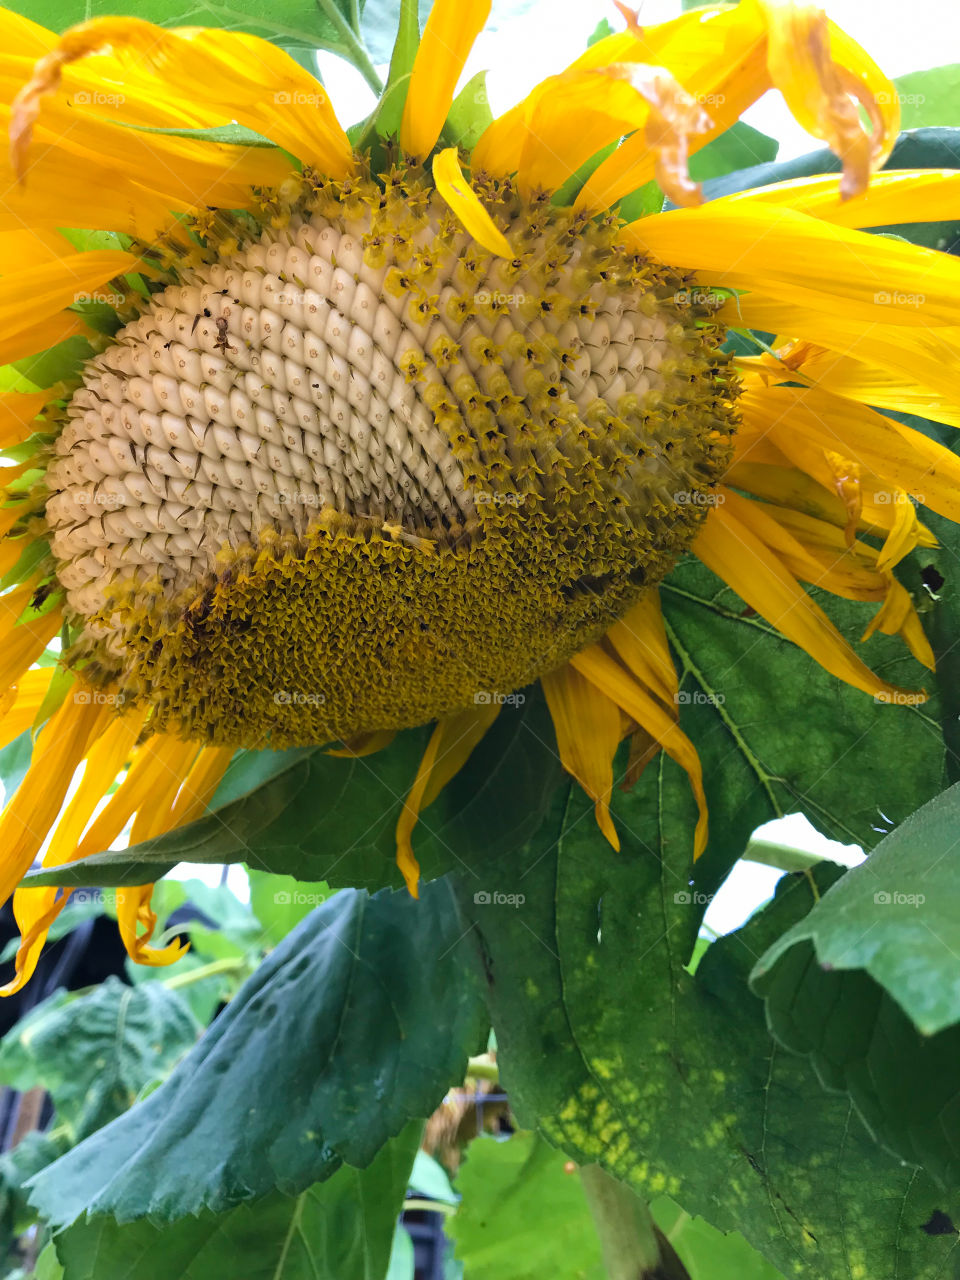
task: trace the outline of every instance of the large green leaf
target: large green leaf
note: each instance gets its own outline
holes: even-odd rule
[[[871,848],[888,825],[898,822],[942,788],[944,781],[944,747],[935,702],[921,707],[896,707],[880,704],[824,672],[814,661],[744,606],[738,597],[700,564],[689,559],[676,570],[661,590],[664,613],[681,674],[681,723],[700,753],[710,811],[711,844],[695,868],[680,864],[675,889],[690,893],[684,932],[690,946],[708,901],[745,847],[751,831],[766,821],[792,811],[803,811],[827,836]],[[625,804],[636,831],[635,817],[660,804],[666,833],[673,844],[689,849],[696,810],[685,777],[671,773],[667,793],[659,798],[649,769]],[[860,648],[865,660],[890,681],[910,688],[929,682],[929,674],[911,658],[898,638],[876,637]],[[874,608],[815,595],[855,645]]]
[[[806,917],[776,941],[756,966],[751,980],[754,991],[765,998],[770,1029],[787,1048],[809,1055],[825,1087],[848,1093],[876,1137],[906,1160],[917,1163],[950,1187],[960,1182],[960,1096],[954,1068],[960,1053],[960,986],[957,981],[957,957],[960,944],[960,849],[956,841],[960,812],[960,783],[914,814],[882,842],[869,860],[843,877]]]
[[[384,1145],[366,1170],[342,1166],[332,1177],[292,1198],[277,1192],[219,1215],[208,1211],[160,1227],[147,1220],[122,1225],[109,1218],[82,1218],[54,1241],[66,1280],[199,1280],[230,1275],[247,1280],[384,1280],[397,1218],[422,1125],[412,1122],[397,1139]]]
[[[446,882],[427,885],[418,903],[404,893],[343,891],[319,907],[274,949],[171,1077],[153,1094],[42,1173],[34,1185],[33,1202],[52,1222],[69,1223],[83,1212],[165,1220],[210,1209],[218,1213],[276,1189],[293,1195],[332,1175],[342,1163],[365,1167],[385,1140],[399,1132],[410,1118],[430,1115],[451,1083],[462,1078],[468,1054],[476,1049],[485,1028],[476,981],[462,961],[460,926]]]
[[[31,884],[136,884],[165,875],[179,860],[217,864],[244,861],[256,868],[332,885],[376,888],[403,884],[395,862],[395,827],[429,736],[429,729],[400,734],[388,749],[360,759],[336,758],[323,749],[243,754],[215,798],[213,813],[197,822],[130,849],[97,855],[52,871],[31,874]],[[513,848],[535,832],[561,775],[551,726],[542,696],[532,688],[520,707],[505,707],[462,771],[422,815],[413,838],[425,880],[457,867],[480,868],[487,855]]]
[[[698,182],[717,178],[734,171],[775,160],[779,146],[777,140],[742,122],[737,122],[690,157],[689,170],[691,178]]]
[[[923,1229],[936,1211],[957,1214],[953,1197],[940,1195],[931,1181],[889,1156],[872,1140],[846,1099],[820,1097],[809,1064],[777,1046],[766,1033],[761,1002],[751,999],[746,977],[757,956],[804,912],[812,901],[808,876],[786,876],[776,902],[741,931],[710,946],[693,978],[686,970],[686,903],[675,887],[688,858],[656,797],[660,790],[669,809],[674,765],[666,759],[647,768],[657,784],[646,809],[613,800],[624,848],[616,855],[595,832],[591,806],[573,790],[555,809],[535,842],[490,870],[489,883],[503,897],[475,902],[470,885],[462,887],[462,907],[486,978],[503,1079],[516,1114],[581,1163],[598,1161],[645,1196],[666,1193],[722,1231],[738,1230],[782,1273],[820,1280],[859,1274],[874,1280],[940,1280],[960,1274],[960,1253],[951,1254],[956,1239],[929,1235]],[[822,884],[837,871],[817,871]]]
[[[578,1171],[561,1153],[530,1132],[520,1132],[503,1142],[484,1136],[471,1143],[456,1183],[463,1196],[456,1214],[446,1220],[445,1233],[454,1241],[456,1257],[462,1261],[469,1280],[533,1280],[560,1275],[576,1280],[606,1280],[600,1245]],[[723,1235],[701,1219],[693,1219],[667,1197],[659,1197],[650,1207],[655,1221],[676,1251],[692,1280],[783,1280],[779,1273],[763,1260],[738,1233]]]
[[[901,110],[901,124],[903,129],[915,129],[928,126],[960,126],[960,62],[926,70],[913,72],[899,77],[894,81],[898,94]]]
[[[606,1280],[599,1241],[577,1171],[565,1172],[563,1156],[533,1133],[518,1133],[505,1142],[489,1137],[478,1138],[469,1145],[465,1161],[457,1175],[456,1186],[462,1197],[457,1213],[445,1222],[445,1233],[454,1241],[455,1253],[471,1280],[540,1280],[547,1276],[569,1276],[573,1280]]]
[[[778,976],[797,966],[794,952],[815,952],[817,963],[839,981],[844,971],[863,971],[892,995],[924,1035],[930,1036],[960,1022],[960,984],[956,981],[960,936],[960,787],[958,783],[911,816],[880,843],[868,860],[848,873],[804,918],[775,943],[754,969],[753,988],[777,1003]]]
[[[143,1089],[161,1081],[196,1041],[201,1028],[180,995],[155,982],[131,988],[112,976],[84,995],[72,996],[60,990],[11,1028],[0,1044],[0,1082],[22,1090],[41,1086],[51,1094],[59,1125],[65,1126],[71,1140],[76,1142],[129,1109]]]

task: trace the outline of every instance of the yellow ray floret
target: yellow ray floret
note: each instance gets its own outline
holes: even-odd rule
[[[613,786],[613,759],[622,736],[620,707],[602,693],[572,666],[564,666],[541,677],[541,682],[556,734],[561,763],[595,802],[596,820],[605,837],[615,850],[620,850],[620,841],[608,809]]]
[[[490,0],[434,0],[414,62],[399,134],[401,147],[410,156],[423,160],[436,144],[451,105],[456,85],[474,41],[484,25],[490,12]]]
[[[413,784],[404,804],[396,829],[397,861],[409,891],[414,897],[418,897],[419,866],[413,853],[411,835],[421,811],[429,805],[462,767],[499,713],[500,703],[494,701],[478,704],[439,721],[426,748]]]

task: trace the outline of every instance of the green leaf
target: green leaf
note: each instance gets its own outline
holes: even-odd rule
[[[28,1193],[24,1186],[35,1174],[63,1154],[69,1143],[64,1133],[52,1134],[34,1130],[25,1133],[16,1146],[0,1155],[0,1217],[7,1239],[18,1236],[38,1219],[28,1202]]]
[[[431,730],[404,732],[385,750],[361,759],[336,758],[323,749],[241,754],[214,799],[214,811],[204,819],[132,848],[93,856],[54,870],[33,873],[25,879],[31,884],[104,885],[138,884],[164,876],[179,860],[215,864],[244,861],[259,869],[340,886],[378,887],[403,885],[395,860],[395,827]],[[466,765],[422,816],[413,837],[425,880],[445,873],[452,865],[478,868],[490,853],[515,847],[536,830],[561,775],[551,723],[540,690],[530,689],[522,706],[505,707]]]
[[[251,907],[261,927],[261,939],[268,948],[274,947],[316,907],[330,897],[332,890],[325,882],[304,883],[287,876],[280,876],[248,869],[251,894]]]
[[[489,105],[486,83],[486,71],[480,71],[470,79],[453,101],[443,131],[444,141],[451,146],[458,146],[471,151],[494,117]]]
[[[645,1197],[666,1194],[722,1231],[739,1230],[783,1275],[822,1280],[860,1274],[873,1280],[933,1280],[949,1274],[956,1237],[930,1236],[922,1228],[937,1210],[957,1218],[956,1196],[941,1195],[930,1180],[892,1158],[874,1143],[845,1099],[819,1096],[809,1064],[777,1047],[766,1031],[761,1002],[750,999],[746,976],[756,957],[806,910],[811,900],[809,876],[785,876],[777,899],[739,932],[710,946],[693,978],[684,967],[687,956],[684,890],[688,852],[677,840],[670,782],[679,769],[660,758],[645,770],[653,777],[652,803],[626,807],[615,792],[613,807],[624,847],[617,855],[595,831],[590,803],[573,790],[553,811],[536,841],[490,868],[488,884],[506,895],[522,893],[525,901],[515,907],[474,900],[470,885],[460,886],[461,902],[486,980],[503,1082],[520,1123],[538,1128],[579,1163],[599,1162]],[[813,873],[823,889],[837,871],[819,868]]]
[[[887,826],[899,822],[944,785],[944,749],[935,702],[921,707],[885,706],[827,674],[808,656],[749,611],[729,588],[697,562],[686,560],[661,588],[663,610],[682,679],[680,699],[681,724],[699,752],[710,811],[710,844],[687,885],[685,874],[677,889],[692,892],[683,934],[691,946],[705,906],[745,847],[752,832],[765,821],[799,810],[830,838],[871,848]],[[928,676],[896,637],[875,637],[861,647],[858,640],[874,607],[813,594],[873,668],[895,684],[916,689]],[[627,802],[631,823],[650,806],[662,805],[669,840],[688,850],[696,811],[685,777],[669,774],[667,794],[657,797],[653,774],[643,776]],[[802,718],[785,724],[784,708],[802,708]]]
[[[530,1132],[520,1132],[503,1141],[483,1136],[471,1143],[456,1182],[463,1196],[456,1214],[446,1220],[445,1229],[470,1280],[535,1280],[548,1275],[562,1275],[584,1280],[605,1280],[600,1244],[577,1169],[569,1167],[564,1155]],[[684,1264],[692,1280],[782,1280],[781,1274],[764,1261],[737,1231],[726,1236],[701,1218],[693,1218],[667,1197],[658,1197],[650,1206],[654,1220]]]
[[[877,1139],[908,1162],[918,1163],[948,1187],[960,1179],[960,1105],[954,1067],[960,1051],[960,993],[956,980],[960,897],[956,833],[960,809],[960,783],[921,809],[883,840],[869,860],[845,875],[802,921],[777,940],[756,966],[751,980],[754,991],[765,998],[770,1029],[787,1048],[809,1056],[825,1088],[847,1093]]]
[[[454,1243],[456,1255],[470,1280],[535,1280],[560,1275],[581,1280],[605,1280],[600,1245],[578,1174],[564,1172],[564,1157],[533,1133],[516,1133],[507,1142],[484,1136],[472,1141],[455,1182],[462,1198],[456,1214],[446,1220],[444,1230]]]
[[[779,148],[778,141],[742,122],[737,122],[690,157],[689,167],[690,177],[697,182],[714,179],[741,169],[774,161]]]
[[[657,1226],[675,1250],[683,1263],[690,1280],[783,1280],[782,1274],[765,1261],[746,1241],[739,1232],[721,1233],[700,1217],[692,1217],[668,1197],[659,1197],[650,1204],[650,1212]]]
[[[277,1192],[219,1215],[208,1210],[162,1227],[148,1221],[120,1224],[108,1218],[83,1218],[55,1238],[65,1280],[197,1280],[207,1277],[232,1275],[247,1280],[383,1280],[390,1256],[396,1218],[422,1127],[415,1122],[380,1150],[368,1168],[359,1170],[343,1165],[331,1178],[292,1198]]]
[[[418,903],[403,893],[343,891],[318,908],[272,951],[170,1078],[144,1101],[42,1173],[34,1185],[33,1201],[52,1222],[69,1223],[83,1212],[167,1220],[207,1209],[221,1212],[275,1189],[294,1195],[331,1176],[343,1162],[364,1168],[385,1140],[399,1132],[411,1117],[430,1115],[453,1080],[462,1080],[467,1057],[486,1032],[477,985],[462,961],[462,929],[446,882],[426,886]]]
[[[73,997],[58,991],[14,1026],[0,1042],[0,1081],[22,1090],[42,1085],[51,1095],[60,1124],[66,1125],[75,1142],[126,1111],[144,1088],[164,1078],[197,1038],[200,1027],[179,995],[154,982],[133,989],[112,976],[86,994]]]
[[[926,70],[909,73],[894,80],[901,108],[901,128],[907,130],[930,126],[960,126],[960,62]]]
[[[815,951],[817,963],[830,971],[826,980],[840,982],[844,971],[863,971],[892,995],[922,1033],[928,1037],[960,1022],[960,987],[955,981],[960,938],[960,845],[956,842],[960,815],[960,787],[958,783],[924,806],[883,839],[868,860],[845,875],[803,920],[782,936],[758,964],[753,977],[754,989],[775,1001],[779,974],[797,965],[791,953]]]

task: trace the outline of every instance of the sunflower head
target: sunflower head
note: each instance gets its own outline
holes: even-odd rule
[[[955,325],[960,273],[949,259],[853,228],[904,222],[904,195],[924,186],[926,217],[941,217],[956,193],[955,175],[872,175],[888,156],[898,128],[897,93],[867,56],[810,4],[747,0],[641,28],[636,15],[483,129],[466,148],[454,88],[490,3],[436,0],[414,58],[401,39],[379,107],[348,139],[322,86],[277,46],[235,32],[161,29],[137,19],[93,19],[60,36],[1,11],[12,149],[0,204],[0,361],[43,357],[7,371],[0,403],[0,445],[11,450],[0,523],[2,740],[40,727],[32,769],[0,820],[0,897],[10,894],[52,830],[48,866],[109,847],[132,821],[130,840],[148,840],[203,813],[236,747],[340,744],[353,755],[383,746],[397,729],[437,721],[397,825],[398,860],[413,892],[419,875],[410,837],[419,812],[464,763],[510,693],[540,678],[564,765],[592,797],[604,835],[618,842],[608,809],[619,743],[632,739],[628,782],[661,747],[688,772],[700,809],[693,852],[707,844],[706,802],[697,752],[679,725],[678,684],[656,590],[680,556],[691,550],[764,619],[840,678],[882,699],[906,696],[865,666],[802,584],[880,606],[866,628],[900,634],[921,663],[934,662],[910,595],[892,571],[914,545],[932,545],[910,496],[955,518],[960,467],[946,450],[868,406],[913,411],[918,396],[937,394],[940,420],[960,423],[936,334]],[[700,204],[686,161],[774,85],[806,127],[839,154],[844,172]],[[21,887],[14,902],[24,937],[12,990],[28,977],[64,894]],[[120,930],[137,960],[168,964],[180,949],[149,947],[154,924],[146,886],[124,891]],[[724,350],[729,326],[784,335],[753,358]],[[924,313],[878,308],[877,279],[896,297],[925,296]],[[36,664],[59,634],[58,680]]]
[[[45,475],[45,514],[74,641],[65,658],[94,685],[119,689],[128,705],[152,707],[155,728],[233,746],[308,744],[422,723],[469,705],[479,691],[513,692],[594,640],[690,546],[729,457],[734,414],[711,308],[678,275],[617,243],[618,224],[521,198],[509,180],[479,185],[503,239],[499,254],[470,236],[420,168],[393,168],[333,184],[309,173],[269,199],[270,224],[194,229],[204,260],[178,272],[83,370]]]

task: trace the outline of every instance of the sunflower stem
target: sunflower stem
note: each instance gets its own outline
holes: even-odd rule
[[[334,0],[317,0],[318,6],[336,29],[340,42],[336,49],[359,70],[372,90],[379,96],[383,90],[383,83],[376,70],[360,34],[359,25],[359,5],[351,5],[351,12],[354,17],[355,26],[344,17]]]
[[[581,1181],[601,1244],[606,1272],[610,1280],[651,1280],[657,1273],[662,1258],[653,1220],[646,1204],[628,1187],[611,1176],[597,1164],[580,1168]]]
[[[211,962],[196,969],[186,971],[175,975],[163,981],[163,985],[170,990],[179,989],[212,976],[240,971],[248,964],[245,957],[230,957]]]

